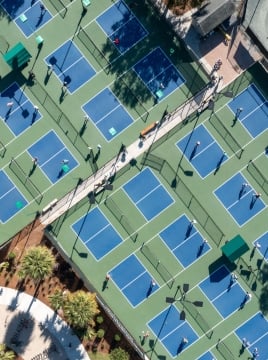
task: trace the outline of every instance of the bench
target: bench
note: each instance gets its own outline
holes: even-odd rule
[[[51,208],[55,206],[58,201],[58,199],[56,198],[52,200],[47,206],[43,208],[42,213],[43,214],[49,211]]]
[[[140,136],[141,138],[145,138],[146,135],[152,131],[155,130],[158,125],[158,122],[155,122],[149,125],[141,131]]]

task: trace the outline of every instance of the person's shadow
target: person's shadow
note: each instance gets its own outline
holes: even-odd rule
[[[253,195],[251,201],[250,205],[250,209],[254,209],[253,208],[256,202],[257,198],[255,195]]]

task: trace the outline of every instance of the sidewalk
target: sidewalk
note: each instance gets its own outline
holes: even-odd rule
[[[38,300],[29,295],[10,288],[0,287],[0,310],[1,314],[0,331],[0,343],[4,343],[26,360],[41,360],[45,359],[56,360],[90,360],[90,359],[77,336],[72,331],[72,330],[54,311]]]

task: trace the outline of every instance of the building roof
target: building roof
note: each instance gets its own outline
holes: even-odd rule
[[[224,21],[232,15],[235,9],[235,3],[231,0],[211,0],[206,2],[194,16],[193,20],[193,24],[196,29],[200,34],[202,36],[204,36],[221,24]]]

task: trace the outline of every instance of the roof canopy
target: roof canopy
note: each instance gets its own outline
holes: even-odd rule
[[[201,36],[205,36],[232,15],[235,10],[235,3],[231,0],[211,0],[206,2],[194,16],[193,19],[193,24],[197,31],[199,32]]]
[[[249,247],[243,238],[239,235],[236,236],[225,244],[225,245],[221,247],[222,253],[227,257],[230,262],[233,262],[240,257],[246,252],[249,250]]]
[[[4,60],[6,61],[13,70],[21,68],[24,65],[28,62],[31,57],[31,55],[26,49],[23,44],[20,42],[10,49],[7,53],[3,55]]]

